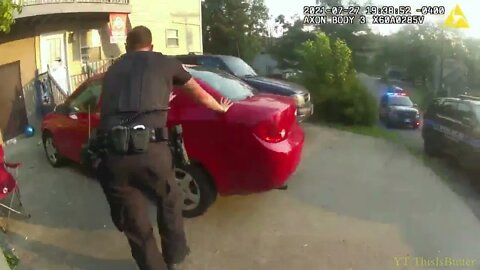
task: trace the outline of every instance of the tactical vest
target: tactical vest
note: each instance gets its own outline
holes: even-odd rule
[[[144,113],[156,111],[168,111],[169,96],[172,88],[172,71],[170,60],[165,56],[159,53],[153,52],[135,52],[124,55],[111,67],[105,76],[104,80],[101,111],[103,116],[124,114],[125,113]]]

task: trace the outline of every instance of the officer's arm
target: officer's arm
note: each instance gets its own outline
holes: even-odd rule
[[[183,89],[197,102],[212,110],[219,112],[226,112],[226,108],[219,103],[207,92],[192,78],[183,85]]]
[[[195,101],[201,104],[210,109],[215,111],[224,113],[227,109],[219,103],[194,80],[189,72],[187,72],[183,66],[179,61],[175,61],[176,71],[174,77],[174,84],[182,87],[191,97]]]

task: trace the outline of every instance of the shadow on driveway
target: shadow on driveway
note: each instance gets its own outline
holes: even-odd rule
[[[430,258],[441,256],[470,259],[480,259],[477,251],[480,247],[479,204],[479,194],[466,184],[469,180],[461,180],[461,176],[442,164],[433,167],[427,166],[403,146],[381,140],[349,133],[329,130],[319,127],[309,127],[316,130],[317,136],[323,137],[318,144],[303,161],[299,172],[301,181],[292,183],[289,192],[307,204],[343,215],[395,226],[414,252],[411,256],[422,256]],[[351,229],[356,231],[356,225],[352,224]]]

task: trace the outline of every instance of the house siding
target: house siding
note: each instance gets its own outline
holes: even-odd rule
[[[154,48],[155,51],[159,51],[165,54],[173,55],[174,54],[185,54],[191,52],[202,52],[201,21],[201,9],[200,0],[165,1],[151,0],[142,0],[142,4],[132,3],[132,12],[129,16],[130,22],[132,27],[143,25],[151,29]],[[166,30],[169,29],[178,30],[178,35],[179,43],[178,47],[167,47]]]

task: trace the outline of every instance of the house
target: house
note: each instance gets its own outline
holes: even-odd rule
[[[0,34],[0,79],[4,82],[0,88],[0,127],[6,139],[19,134],[27,122],[38,122],[37,106],[43,96],[39,93],[38,86],[41,78],[51,81],[57,97],[68,95],[91,74],[105,70],[113,59],[124,53],[125,34],[127,30],[138,25],[144,25],[152,29],[154,50],[169,54],[186,54],[190,52],[203,52],[202,43],[201,14],[201,0],[181,0],[177,1],[159,0],[143,0],[139,1],[123,0],[13,0],[23,6],[22,12],[15,15],[16,21],[9,34]]]

